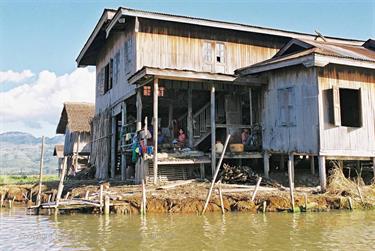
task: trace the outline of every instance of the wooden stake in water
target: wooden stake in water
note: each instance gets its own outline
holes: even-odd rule
[[[107,195],[106,194],[104,201],[104,213],[105,215],[109,215],[110,213],[110,197]]]
[[[219,188],[218,187],[219,193],[220,200],[221,206],[222,215],[223,214],[225,214],[225,209],[224,205],[222,192],[221,181],[218,182]]]
[[[2,192],[0,199],[0,209],[3,207],[5,194],[3,193]]]
[[[210,198],[212,194],[212,192],[217,176],[222,162],[229,142],[229,140],[231,136],[232,135],[228,134],[223,150],[221,154],[221,156],[217,165],[216,168],[212,181],[210,188],[208,192],[205,204],[203,209],[202,214],[204,214],[207,208]]]
[[[41,203],[41,193],[42,187],[43,169],[43,164],[44,158],[43,160],[44,154],[44,136],[42,136],[41,152],[40,159],[39,181],[39,185],[37,199],[37,205],[39,206]]]
[[[100,212],[103,212],[103,184],[100,185],[99,198],[100,208]]]
[[[146,180],[142,179],[142,196],[141,209],[141,213],[142,215],[146,215],[147,202],[146,195],[145,181]]]
[[[252,203],[254,201],[255,197],[260,185],[262,178],[263,177],[259,177],[257,182],[256,185],[256,186],[251,199]]]

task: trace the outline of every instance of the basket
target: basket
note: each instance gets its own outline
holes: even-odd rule
[[[244,152],[244,145],[242,144],[230,144],[230,146],[229,147],[231,152],[234,153],[240,153]]]

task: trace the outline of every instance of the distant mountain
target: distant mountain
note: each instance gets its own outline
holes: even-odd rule
[[[39,174],[39,165],[41,145],[41,137],[36,137],[31,134],[22,132],[8,132],[0,134],[0,174]],[[57,161],[56,157],[52,156],[54,147],[57,144],[63,144],[64,140],[64,136],[58,135],[51,138],[45,137],[44,166],[44,170],[46,174],[51,174],[56,173],[57,165]]]

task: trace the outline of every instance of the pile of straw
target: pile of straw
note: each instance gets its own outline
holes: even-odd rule
[[[357,196],[358,194],[358,188],[357,184],[353,181],[345,177],[341,169],[337,167],[333,168],[328,179],[328,183],[327,192],[334,195],[343,196]]]

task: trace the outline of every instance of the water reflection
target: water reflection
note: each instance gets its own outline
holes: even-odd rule
[[[189,215],[154,215],[148,214],[146,218],[135,215],[126,216],[122,215],[86,215],[30,216],[23,210],[4,210],[0,210],[0,250],[22,249],[27,250],[59,250],[63,249],[76,250],[117,250],[140,249],[144,250],[161,249],[226,249],[300,250],[347,250],[355,248],[357,250],[373,250],[375,246],[375,212],[371,211],[341,212],[299,214],[276,213],[262,214],[241,213],[235,214],[208,214],[203,216]]]

